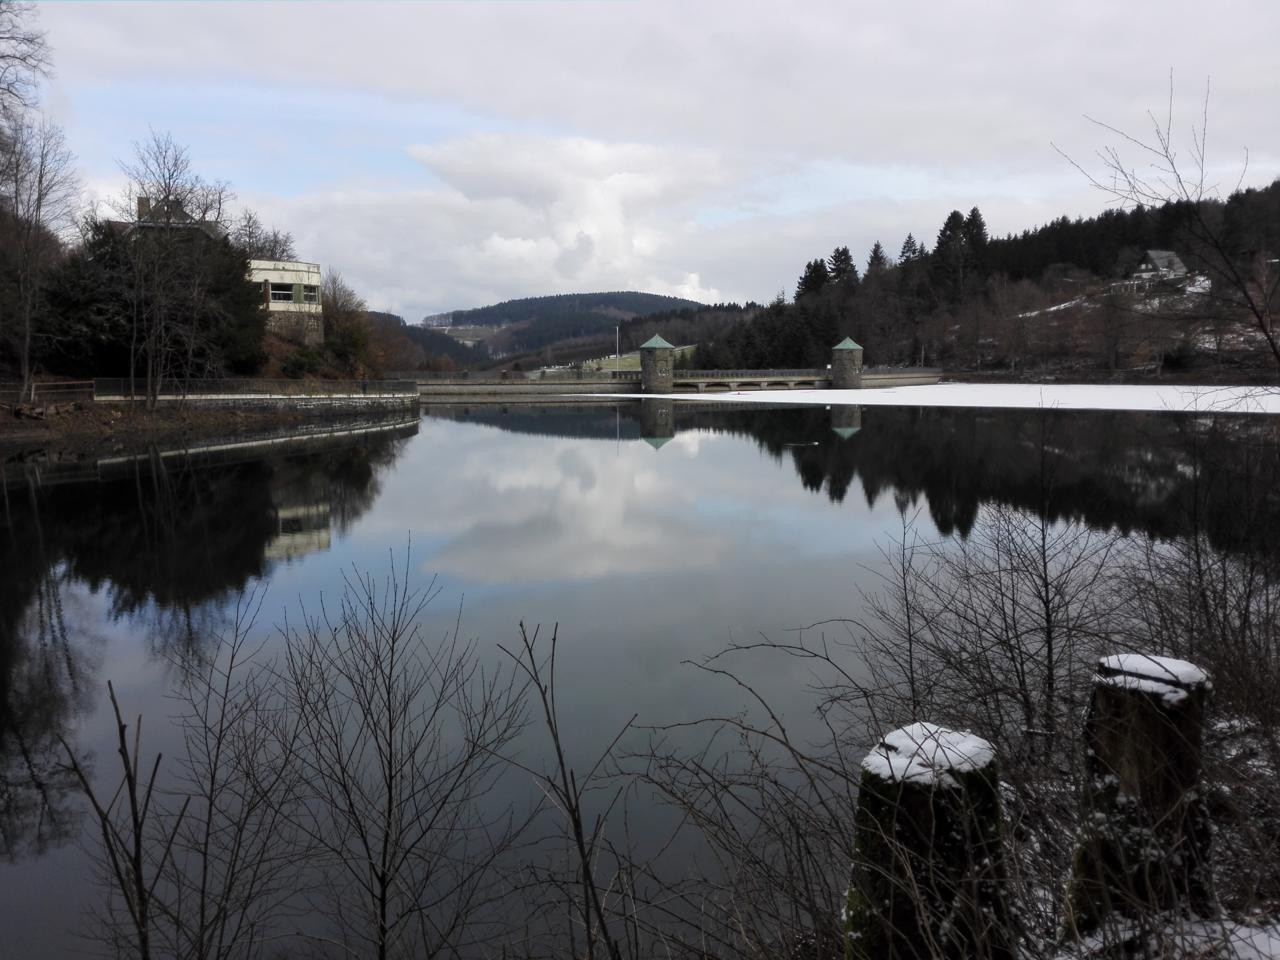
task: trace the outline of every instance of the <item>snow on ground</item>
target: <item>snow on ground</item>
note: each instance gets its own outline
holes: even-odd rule
[[[1060,960],[1090,960],[1120,955],[1114,946],[1126,939],[1126,932],[1134,936],[1133,950],[1123,955],[1158,957],[1182,960],[1277,960],[1280,956],[1280,926],[1260,926],[1224,921],[1173,921],[1167,928],[1151,930],[1144,936],[1137,931],[1110,931],[1104,935],[1096,935],[1058,955]]]
[[[765,390],[647,395],[652,398],[707,402],[760,403],[772,404],[886,406],[1162,411],[1167,412],[1280,414],[1280,388],[1236,386],[1016,384],[1008,383],[988,384],[943,383],[928,385],[852,390]],[[576,397],[595,396],[616,400],[617,394],[580,394]]]
[[[1086,303],[1085,297],[1078,297],[1069,301],[1040,309],[1017,314],[1017,318],[1027,318],[1041,315],[1047,313],[1051,313],[1056,312]]]

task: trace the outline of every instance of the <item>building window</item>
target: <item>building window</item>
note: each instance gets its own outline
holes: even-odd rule
[[[270,289],[271,302],[293,302],[293,285],[285,283],[272,283]]]
[[[319,302],[319,296],[318,287],[314,285],[302,285],[302,301],[305,303],[310,303],[314,304]]]

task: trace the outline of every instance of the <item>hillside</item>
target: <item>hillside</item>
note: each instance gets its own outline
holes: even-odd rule
[[[468,368],[484,362],[488,357],[483,350],[467,346],[438,330],[407,324],[400,316],[387,312],[370,310],[366,312],[382,355],[382,364],[387,369],[400,370]]]
[[[633,318],[669,311],[700,308],[701,304],[681,298],[631,291],[555,295],[517,299],[474,309],[452,312],[452,327],[457,328],[500,328],[484,339],[495,356],[539,350],[553,343],[612,334],[614,327]]]
[[[862,346],[867,365],[936,365],[967,373],[992,371],[1012,376],[1143,378],[1174,373],[1208,381],[1274,378],[1280,366],[1280,343],[1272,323],[1280,307],[1280,273],[1274,269],[1280,226],[1280,179],[1264,188],[1240,190],[1225,199],[1108,211],[1087,219],[1060,218],[1016,236],[989,238],[981,211],[953,211],[945,217],[931,249],[908,233],[896,259],[877,241],[860,271],[848,246],[804,263],[791,303],[782,298],[720,331],[680,338],[679,342],[699,344],[692,366],[717,369],[817,366],[829,362],[831,346],[847,335]],[[1168,268],[1154,266],[1157,254]]]

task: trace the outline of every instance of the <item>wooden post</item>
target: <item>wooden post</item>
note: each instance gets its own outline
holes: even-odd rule
[[[862,762],[859,800],[854,824],[855,864],[845,912],[846,956],[851,960],[931,960],[943,959],[1012,960],[1014,939],[1007,904],[997,766],[993,747],[982,738],[926,723],[916,723],[890,733]]]
[[[1083,835],[1075,855],[1067,902],[1065,936],[1076,939],[1097,929],[1110,915],[1132,918],[1170,911],[1206,916],[1213,913],[1209,872],[1210,822],[1200,787],[1204,709],[1211,685],[1205,672],[1185,661],[1140,654],[1104,657],[1099,664],[1085,726],[1086,775]]]

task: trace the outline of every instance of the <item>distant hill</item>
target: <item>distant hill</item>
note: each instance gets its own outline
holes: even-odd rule
[[[398,315],[387,312],[370,310],[365,312],[372,325],[383,332],[384,347],[391,355],[385,359],[392,369],[408,370],[438,366],[439,358],[447,358],[452,365],[465,369],[486,362],[488,353],[465,345],[438,330],[409,325]]]
[[[453,327],[503,327],[501,332],[486,340],[494,353],[515,353],[533,351],[556,342],[612,333],[614,327],[634,318],[662,312],[700,308],[702,304],[682,298],[631,291],[557,295],[518,299],[476,309],[453,311],[452,318]]]

